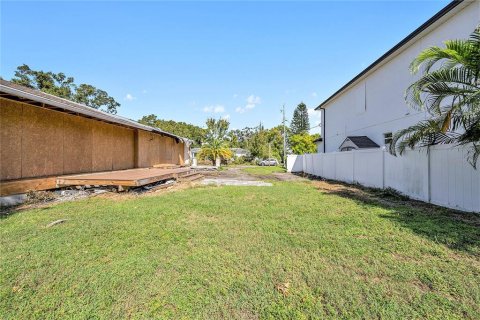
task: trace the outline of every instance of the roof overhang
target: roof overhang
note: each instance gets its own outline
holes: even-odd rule
[[[438,12],[432,17],[402,40],[356,76],[319,105],[314,109],[316,110],[325,109],[330,102],[331,102],[345,91],[352,87],[386,63],[392,59],[414,43],[417,38],[422,37],[426,34],[432,31],[432,30],[468,5],[474,2],[476,0],[454,0]]]
[[[34,102],[38,102],[47,106],[51,106],[72,113],[106,122],[123,126],[130,128],[143,130],[171,137],[180,140],[185,143],[190,143],[190,140],[173,134],[154,127],[141,124],[136,121],[120,116],[108,113],[77,103],[32,89],[10,83],[10,81],[0,80],[0,92],[13,96],[23,98],[25,103]]]
[[[376,149],[381,147],[372,140],[366,136],[349,136],[339,145],[339,150],[341,150],[346,147],[352,147],[355,149]]]

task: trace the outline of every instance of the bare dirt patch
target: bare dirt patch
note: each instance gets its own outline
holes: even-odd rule
[[[274,172],[270,174],[251,174],[242,169],[249,168],[253,166],[236,166],[234,167],[226,167],[224,170],[203,172],[201,173],[208,178],[233,179],[242,181],[249,180],[247,181],[256,180],[263,180],[286,181],[290,181],[307,180],[300,176],[285,172]]]
[[[202,172],[203,175],[208,178],[234,179],[237,180],[252,180],[252,175],[250,175],[242,170],[243,166],[239,166],[237,167],[232,167],[228,168],[228,167],[222,170],[214,171],[210,171]]]
[[[140,197],[149,196],[157,196],[161,194],[185,190],[199,185],[198,181],[191,181],[177,182],[166,185],[159,184],[148,189],[140,188],[131,189],[124,192],[113,191],[115,188],[94,188],[82,190],[62,190],[53,192],[51,191],[33,191],[28,193],[27,199],[24,203],[13,206],[3,207],[0,210],[0,218],[5,217],[18,212],[31,209],[42,208],[46,208],[62,202],[73,201],[94,197],[102,198],[106,199],[123,200],[135,199]],[[61,194],[63,192],[66,194]]]

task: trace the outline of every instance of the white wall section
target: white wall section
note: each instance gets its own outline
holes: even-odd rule
[[[326,152],[336,152],[347,136],[367,136],[382,147],[384,143],[383,133],[393,132],[407,127],[427,118],[428,116],[425,112],[414,110],[408,107],[404,98],[405,90],[419,77],[411,74],[409,70],[409,63],[423,50],[434,45],[442,46],[444,40],[455,39],[467,39],[480,22],[480,1],[467,2],[463,5],[459,5],[458,12],[456,7],[449,17],[437,23],[398,50],[383,62],[323,106],[325,114],[322,118],[324,144],[326,144]]]
[[[292,172],[302,172],[323,178],[351,183],[358,183],[369,187],[382,188],[392,188],[412,198],[451,208],[466,211],[480,212],[480,167],[477,171],[466,161],[468,147],[455,147],[444,145],[431,147],[428,153],[426,149],[406,151],[405,155],[396,157],[381,149],[357,150],[353,151],[309,154],[300,156],[290,155],[287,159],[287,171]]]

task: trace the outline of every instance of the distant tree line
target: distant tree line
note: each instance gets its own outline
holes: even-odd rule
[[[217,157],[221,158],[226,155],[225,148],[241,148],[248,151],[250,159],[256,159],[275,158],[284,163],[284,130],[282,124],[269,129],[265,129],[262,123],[254,127],[247,127],[240,129],[229,130],[229,122],[225,120],[206,119],[206,129],[190,124],[168,120],[159,119],[156,115],[151,114],[143,117],[139,121],[140,123],[160,128],[161,129],[193,140],[193,147],[205,146],[205,152],[201,153],[209,160],[214,162]],[[298,154],[311,153],[315,153],[317,149],[314,140],[320,136],[319,134],[309,135],[310,125],[307,106],[301,102],[296,108],[294,112],[290,127],[286,127],[286,154],[293,153]],[[220,138],[218,137],[220,132],[222,133]]]
[[[116,114],[120,104],[105,91],[97,88],[89,84],[75,84],[73,77],[69,77],[62,73],[57,73],[32,70],[28,65],[24,64],[17,67],[14,76],[11,80],[14,83],[30,88],[39,90],[68,100],[86,105],[95,109],[99,109],[109,113]]]
[[[316,152],[316,147],[314,141],[319,135],[309,135],[310,125],[307,106],[303,102],[298,105],[294,111],[290,126],[286,128],[285,133],[282,124],[266,130],[261,122],[257,127],[246,127],[242,129],[229,130],[229,121],[208,119],[206,123],[206,128],[183,122],[160,119],[154,114],[146,115],[139,120],[140,123],[158,128],[189,139],[193,141],[192,147],[209,146],[210,151],[204,153],[214,161],[216,157],[226,156],[228,152],[222,151],[218,153],[215,148],[242,148],[248,151],[251,158],[263,159],[272,157],[284,162],[284,133],[287,142],[286,153],[294,153],[299,154]],[[27,87],[34,89],[98,109],[115,114],[121,105],[105,91],[88,84],[76,84],[74,78],[67,76],[62,72],[56,73],[50,71],[34,70],[24,63],[16,69],[12,82]],[[220,139],[215,139],[213,132],[219,132],[225,136]]]
[[[179,136],[187,138],[193,141],[193,147],[200,147],[205,138],[206,130],[196,125],[190,124],[183,122],[179,122],[171,120],[165,120],[159,119],[155,114],[151,114],[141,118],[138,122],[149,126],[156,127]]]

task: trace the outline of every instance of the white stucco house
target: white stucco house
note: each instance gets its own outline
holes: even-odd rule
[[[322,132],[323,141],[318,141],[318,152],[327,152],[348,151],[365,148],[380,148],[388,144],[393,133],[425,119],[428,115],[424,112],[419,112],[408,107],[405,102],[404,95],[406,88],[416,80],[416,76],[412,75],[409,70],[409,64],[423,49],[435,45],[441,46],[443,41],[451,39],[466,39],[480,22],[480,1],[465,0],[463,1],[453,1],[360,73],[318,106],[315,110],[321,110]]]
[[[323,147],[322,143],[323,141],[322,137],[320,137],[316,139],[313,142],[315,143],[317,150],[318,153],[323,152],[321,151],[322,149],[322,145]]]
[[[245,149],[239,148],[231,148],[232,153],[235,158],[245,157],[249,155],[249,151]]]
[[[467,39],[480,23],[480,0],[453,1],[444,8],[319,105],[315,110],[321,110],[322,134],[323,141],[318,141],[318,154],[290,155],[287,159],[287,171],[292,172],[301,172],[328,179],[383,189],[390,188],[412,198],[459,210],[480,212],[480,170],[476,170],[467,162],[468,148],[452,145],[437,145],[426,150],[421,148],[406,151],[402,156],[392,156],[385,148],[391,141],[392,133],[408,127],[425,119],[429,116],[425,111],[419,112],[408,107],[404,99],[405,90],[421,75],[412,75],[409,70],[410,63],[424,49],[434,45],[441,46],[445,40],[456,39]]]
[[[190,158],[192,159],[191,163],[195,168],[198,164],[198,160],[199,160],[198,154],[200,153],[201,149],[200,147],[195,147],[197,148],[192,148],[190,151]],[[245,149],[239,148],[231,148],[232,153],[234,158],[244,157],[249,156],[249,151]]]

